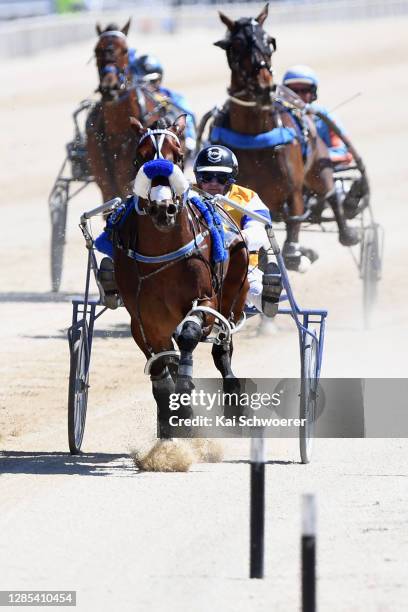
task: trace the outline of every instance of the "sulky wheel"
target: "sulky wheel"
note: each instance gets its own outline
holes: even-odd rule
[[[71,454],[78,454],[81,448],[85,426],[88,396],[89,380],[89,369],[90,361],[88,327],[85,321],[80,327],[75,327],[70,330],[70,347],[71,351],[69,385],[68,408],[68,428],[69,446]]]
[[[301,364],[301,381],[300,404],[299,418],[305,420],[304,426],[300,426],[299,434],[300,452],[302,463],[309,463],[312,455],[315,420],[316,420],[317,392],[318,380],[317,376],[318,360],[318,345],[316,340],[310,335],[305,333],[302,345]]]
[[[65,240],[67,213],[67,206],[69,198],[69,183],[66,181],[57,181],[51,194],[49,200],[51,223],[51,269],[52,291],[58,292],[60,287],[62,272]]]

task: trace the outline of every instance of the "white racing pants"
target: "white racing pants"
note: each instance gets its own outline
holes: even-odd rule
[[[253,306],[260,312],[262,312],[262,293],[263,287],[262,280],[263,274],[261,270],[257,267],[251,267],[250,265],[248,272],[248,279],[250,286],[249,291],[247,297],[246,304],[251,307]]]

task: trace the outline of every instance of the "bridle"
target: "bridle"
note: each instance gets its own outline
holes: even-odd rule
[[[180,140],[177,135],[173,132],[169,130],[160,128],[154,129],[148,128],[146,133],[143,135],[139,141],[138,147],[140,147],[141,143],[148,138],[150,138],[152,142],[155,149],[155,155],[154,159],[163,159],[163,155],[161,151],[166,136],[172,137],[181,148]]]
[[[181,211],[186,203],[188,197],[189,185],[182,172],[182,156],[173,163],[165,159],[162,152],[163,145],[166,137],[171,137],[181,147],[180,140],[174,132],[165,128],[149,128],[139,141],[138,148],[146,139],[150,139],[155,149],[155,154],[153,159],[142,164],[136,176],[134,185],[135,201],[135,210],[140,215],[157,215],[160,208],[170,217],[175,218]],[[169,185],[160,185],[152,187],[152,179],[161,176],[168,179]],[[139,197],[147,203],[142,207],[140,206]],[[161,197],[165,195],[169,197]]]
[[[231,34],[230,40],[226,50],[228,62],[231,69],[241,74],[244,81],[251,85],[250,81],[263,69],[268,70],[272,75],[272,70],[270,60],[273,52],[276,48],[275,39],[269,36],[255,19],[244,19],[238,21],[236,25],[236,31]],[[250,51],[251,67],[250,71],[245,69],[242,62],[244,55]],[[242,50],[236,50],[233,43],[239,39],[242,43]]]

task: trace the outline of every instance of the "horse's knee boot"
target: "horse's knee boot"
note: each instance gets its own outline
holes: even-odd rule
[[[215,366],[221,374],[224,380],[227,378],[230,379],[235,378],[231,368],[231,345],[222,345],[213,344],[212,353],[213,360]]]
[[[201,338],[202,332],[202,325],[194,320],[189,320],[184,323],[181,331],[177,339],[177,342],[182,352],[188,352],[192,353],[197,345]]]
[[[170,407],[169,408],[170,395],[174,392],[175,388],[174,382],[167,367],[158,376],[151,375],[152,387],[153,395],[157,405],[158,427],[157,435],[161,438],[166,438],[170,437],[170,431],[169,418],[171,414]]]
[[[197,321],[189,320],[184,323],[181,331],[177,338],[177,342],[180,349],[180,360],[178,369],[178,373],[176,385],[176,393],[189,393],[194,387],[192,380],[193,372],[193,351],[197,345],[201,338],[202,332],[202,326]]]

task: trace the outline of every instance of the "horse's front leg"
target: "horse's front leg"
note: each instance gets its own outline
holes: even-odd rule
[[[180,358],[176,382],[176,387],[175,392],[181,394],[186,393],[190,394],[194,387],[193,382],[193,352],[202,337],[203,319],[200,313],[196,313],[188,317],[183,323],[180,331],[177,337],[177,341],[180,351]]]
[[[171,430],[169,420],[171,415],[170,404],[170,397],[175,391],[175,384],[171,375],[165,359],[161,359],[156,361],[152,367],[150,377],[152,384],[152,391],[157,407],[157,436],[162,439],[171,437]]]
[[[214,343],[212,350],[212,355],[214,364],[223,377],[223,389],[224,393],[240,393],[240,384],[239,380],[232,371],[231,361],[233,350],[232,339],[229,343],[218,345]]]

